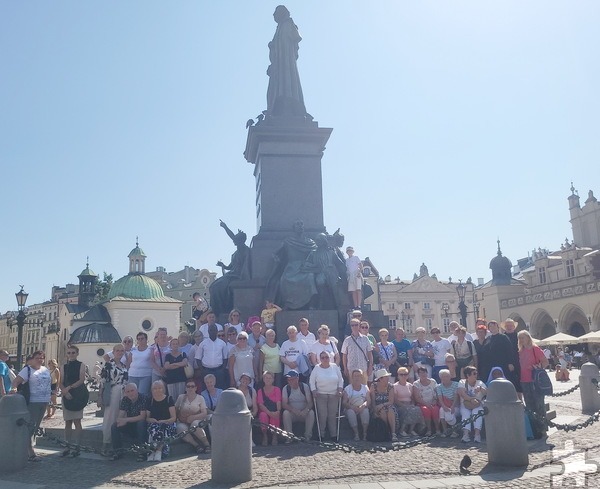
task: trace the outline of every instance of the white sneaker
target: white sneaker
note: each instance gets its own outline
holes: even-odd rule
[[[471,439],[470,441],[470,436],[467,434],[465,434],[462,438],[462,440],[461,438],[462,443],[470,443]]]
[[[162,459],[162,450],[158,450],[154,452],[154,461],[161,461]]]

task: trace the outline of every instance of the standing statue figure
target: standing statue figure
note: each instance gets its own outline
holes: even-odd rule
[[[270,65],[267,70],[269,81],[267,96],[267,114],[273,116],[307,116],[297,65],[299,43],[302,39],[290,15],[289,9],[282,5],[277,6],[273,15],[275,21],[278,25],[273,39],[269,44],[270,56]]]
[[[335,248],[331,247],[327,235],[323,233],[319,233],[315,239],[317,248],[310,253],[304,266],[304,270],[313,273],[318,294],[314,296],[311,302],[311,308],[320,310],[329,309],[335,309],[346,301],[346,289],[345,285],[346,267],[345,260],[338,255]]]
[[[266,299],[279,304],[285,308],[294,310],[306,308],[317,291],[313,273],[304,270],[304,265],[308,256],[316,247],[315,242],[304,234],[304,222],[298,219],[293,226],[294,235],[285,239],[274,255],[275,265],[267,284],[266,291]]]
[[[236,246],[236,250],[231,257],[231,263],[227,265],[220,261],[216,264],[223,269],[223,276],[215,280],[209,287],[210,295],[210,303],[212,311],[216,314],[228,313],[234,308],[233,299],[233,292],[230,285],[232,281],[250,277],[250,248],[245,244],[247,237],[245,233],[238,229],[238,233],[234,234],[222,220],[220,220],[220,226],[224,228],[227,234]]]

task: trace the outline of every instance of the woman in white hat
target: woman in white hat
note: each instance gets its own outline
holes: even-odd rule
[[[399,424],[398,419],[398,413],[394,401],[394,391],[393,386],[389,382],[391,374],[385,369],[379,369],[374,374],[375,381],[371,386],[371,403],[373,407],[373,412],[374,416],[386,421],[390,429],[392,436],[392,442],[397,442],[396,428]]]

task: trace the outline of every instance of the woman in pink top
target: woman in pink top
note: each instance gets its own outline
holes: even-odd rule
[[[276,427],[280,427],[280,418],[282,398],[281,390],[277,387],[273,385],[274,381],[274,374],[268,371],[264,371],[262,378],[264,386],[258,390],[257,395],[257,402],[259,410],[259,422],[272,425]],[[263,426],[262,431],[263,435],[262,440],[262,445],[266,446],[268,442],[267,435],[267,429]],[[272,434],[272,445],[277,445],[278,438],[276,434]]]
[[[541,416],[546,416],[544,395],[537,392],[534,387],[532,372],[534,368],[547,368],[549,362],[541,349],[533,344],[532,338],[528,331],[524,330],[518,333],[518,347],[521,372],[520,378],[525,402],[527,408]],[[542,430],[546,431],[546,426],[544,425]]]
[[[397,376],[398,380],[394,385],[394,395],[395,403],[399,413],[400,419],[400,437],[419,436],[415,430],[419,424],[424,424],[423,416],[419,407],[414,404],[413,399],[413,385],[407,381],[409,374],[408,368],[404,367],[400,367],[397,371]]]

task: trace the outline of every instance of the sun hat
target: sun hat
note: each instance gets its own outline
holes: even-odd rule
[[[375,373],[375,380],[378,380],[383,377],[390,376],[391,376],[391,372],[390,374],[386,369],[383,368],[378,370]]]

